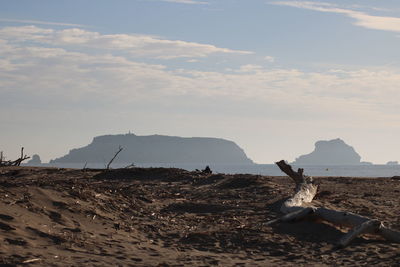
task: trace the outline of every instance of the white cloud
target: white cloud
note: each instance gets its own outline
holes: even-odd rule
[[[274,63],[275,62],[275,58],[271,56],[265,56],[264,59],[265,60],[271,63]]]
[[[342,70],[337,69],[321,72],[304,71],[297,69],[266,68],[260,65],[248,64],[224,72],[177,69],[170,69],[166,65],[140,63],[126,55],[112,55],[114,45],[118,50],[134,47],[136,52],[141,51],[147,55],[160,55],[145,47],[152,42],[156,43],[165,41],[150,36],[114,35],[107,35],[75,29],[64,30],[43,29],[32,26],[0,29],[0,36],[6,40],[0,39],[0,95],[4,100],[11,94],[26,99],[27,103],[36,103],[32,99],[51,99],[59,104],[68,106],[71,102],[82,102],[96,100],[97,104],[109,101],[128,104],[163,101],[166,97],[177,99],[184,97],[190,101],[198,99],[211,98],[217,101],[262,103],[266,108],[288,114],[296,109],[295,116],[306,117],[351,113],[350,119],[367,113],[371,117],[383,116],[392,119],[398,109],[400,70],[387,68]],[[187,50],[186,54],[204,55],[219,48],[189,43],[195,52]],[[168,44],[172,43],[169,49],[163,48],[164,52],[169,50],[169,56],[178,54],[179,43],[166,40]],[[93,47],[90,51],[75,49],[80,47]],[[42,44],[51,44],[56,47],[43,47]]]
[[[12,42],[14,41],[18,43],[21,42],[26,41],[30,41],[45,42],[48,40],[49,36],[55,32],[53,29],[47,29],[41,28],[34,26],[23,26],[21,27],[5,27],[0,29],[0,35],[3,40],[7,40],[8,42]]]
[[[188,0],[160,0],[166,2],[170,2],[184,4],[207,4],[209,3],[204,1]]]
[[[286,6],[294,7],[303,9],[307,9],[322,12],[342,14],[354,19],[355,20],[354,24],[365,28],[379,30],[398,32],[400,32],[400,18],[398,17],[376,16],[365,13],[364,12],[356,11],[350,9],[340,8],[335,5],[328,3],[321,2],[299,1],[276,1],[271,4]]]
[[[253,52],[221,48],[213,45],[190,42],[179,40],[170,40],[148,35],[120,34],[101,34],[96,32],[75,28],[61,30],[45,29],[34,26],[26,26],[24,27],[7,27],[0,29],[0,34],[2,38],[17,43],[23,41],[33,41],[39,44],[45,44],[57,46],[67,46],[86,47],[100,49],[117,50],[126,52],[137,57],[149,57],[162,59],[206,57],[215,53],[245,55]]]
[[[264,70],[262,66],[253,64],[245,64],[247,65],[243,65],[237,70],[232,70],[232,71],[240,73],[249,73],[262,71]]]
[[[49,25],[60,26],[79,27],[86,27],[85,25],[68,23],[57,22],[53,22],[34,20],[30,20],[14,19],[0,18],[0,22],[8,22],[26,24],[30,24]]]
[[[103,53],[88,54],[81,52],[71,52],[62,47],[50,48],[35,46],[19,46],[15,44],[9,44],[3,41],[0,45],[0,64],[0,94],[4,100],[8,94],[16,94],[30,103],[35,103],[30,99],[52,99],[60,105],[68,105],[72,102],[98,101],[97,105],[107,101],[128,104],[163,101],[167,97],[174,99],[185,97],[190,101],[200,98],[211,98],[217,101],[261,103],[268,109],[278,110],[284,114],[296,108],[296,116],[311,117],[337,114],[352,113],[347,118],[352,118],[370,113],[370,117],[379,116],[392,117],[393,110],[397,110],[397,101],[400,97],[398,86],[400,82],[400,71],[392,69],[371,70],[367,69],[345,70],[337,69],[324,72],[308,72],[295,69],[267,69],[261,66],[248,64],[226,73],[222,72],[178,69],[172,70],[163,65],[139,63],[124,57]]]

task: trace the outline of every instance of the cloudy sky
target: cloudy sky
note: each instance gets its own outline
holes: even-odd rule
[[[274,1],[270,0],[92,0],[1,0],[0,5],[0,148],[10,158],[16,157],[22,145],[28,154],[38,153],[44,161],[66,154],[68,150],[88,144],[95,135],[133,132],[139,135],[160,134],[182,136],[220,137],[236,141],[256,163],[270,163],[282,159],[291,161],[301,154],[312,152],[316,140],[327,140],[339,137],[356,149],[365,161],[384,163],[390,160],[400,160],[400,2],[396,0]]]

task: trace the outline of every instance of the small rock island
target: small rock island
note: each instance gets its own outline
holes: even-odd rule
[[[189,138],[159,135],[141,136],[129,133],[130,134],[111,135],[107,135],[95,137],[91,143],[84,147],[70,150],[68,154],[62,157],[50,161],[50,163],[104,163],[109,161],[113,156],[120,146],[123,149],[114,162],[119,163],[165,163],[194,164],[253,164],[252,160],[248,158],[242,148],[232,141],[218,138],[193,137]]]
[[[327,141],[318,141],[315,143],[315,147],[314,151],[308,154],[299,156],[292,164],[299,165],[367,165],[372,164],[367,162],[361,162],[361,157],[354,149],[339,138]]]
[[[30,166],[41,166],[42,162],[40,156],[38,154],[34,154],[30,160],[25,164],[23,165]]]

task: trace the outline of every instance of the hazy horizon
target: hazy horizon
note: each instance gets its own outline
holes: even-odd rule
[[[69,150],[90,144],[93,137],[106,134],[124,134],[130,131],[138,135],[150,135],[155,134],[188,137],[212,137],[228,139],[239,145],[254,162],[269,164],[281,159],[292,161],[297,157],[311,152],[316,141],[340,138],[355,149],[365,161],[381,164],[391,161],[400,161],[400,106],[397,102],[400,98],[400,4],[398,0],[378,1],[372,0],[280,1],[143,0],[53,1],[5,0],[0,3],[0,149],[10,159],[18,157],[22,145],[28,155],[39,154],[44,162],[66,154]]]
[[[202,137],[190,136],[163,135],[161,135],[156,133],[147,135],[138,135],[130,131],[128,133],[106,134],[93,137],[91,141],[83,145],[78,147],[78,146],[70,148],[64,154],[58,155],[56,157],[45,160],[39,155],[40,158],[43,164],[52,164],[48,161],[51,161],[64,156],[71,152],[73,150],[80,149],[94,143],[93,140],[98,137],[105,136],[122,136],[133,135],[141,137],[158,136],[173,137],[184,138],[202,138],[209,139],[207,138],[216,139],[221,139],[229,141],[233,141],[231,140],[222,138],[207,136]],[[284,159],[291,163],[293,164],[297,164],[293,162],[301,156],[307,155],[314,151],[316,148],[315,146],[317,142],[335,141],[342,138],[336,138],[331,140],[317,140],[316,142],[311,150],[295,156],[294,160],[290,160]],[[276,160],[272,162],[257,162],[253,160],[250,156],[249,159],[253,161],[254,164],[271,164],[275,165]],[[388,162],[382,163],[367,162],[361,159],[361,164],[356,164],[363,167],[362,163],[370,164],[370,163],[374,164],[381,165],[388,163]],[[12,158],[7,153],[3,153],[3,156],[8,160]],[[103,161],[96,162],[100,164],[106,163],[106,159],[102,157]],[[21,150],[19,150],[18,156],[15,152],[14,158],[18,158]],[[33,157],[31,156],[38,153],[28,153],[28,156]],[[121,147],[127,149],[133,149],[130,147],[119,146]],[[313,165],[305,164],[311,166],[317,165],[326,166],[319,164],[311,164]],[[133,160],[128,160],[123,163],[129,163]],[[116,151],[112,150],[108,151],[112,154]],[[243,149],[240,144],[234,143],[237,145],[242,149]],[[116,145],[114,150],[118,150],[118,146]],[[327,165],[336,165],[338,164],[330,163]],[[24,146],[24,155],[27,152]],[[352,148],[354,148],[351,145],[344,142]],[[152,163],[159,163],[157,160]],[[244,149],[244,153],[248,156],[248,155]],[[173,162],[170,163],[173,165]],[[192,165],[195,163],[191,163]],[[390,162],[394,161],[389,161]]]

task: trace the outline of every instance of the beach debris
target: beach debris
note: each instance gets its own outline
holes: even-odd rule
[[[112,163],[117,156],[123,149],[123,147],[119,146],[119,148],[117,152],[115,153],[113,157],[109,162],[106,167],[107,170],[111,169],[110,168],[111,163]]]
[[[42,260],[39,258],[35,258],[33,259],[29,259],[22,262],[23,263],[25,264],[30,263],[36,262]]]
[[[127,169],[132,168],[136,168],[136,166],[134,162],[130,164],[124,167],[125,168]]]
[[[0,167],[11,166],[20,166],[22,162],[30,158],[26,155],[24,155],[24,147],[21,148],[21,153],[20,158],[19,158],[15,160],[5,160],[2,150],[0,153]]]
[[[212,174],[212,171],[208,165],[205,167],[206,168],[202,170],[202,173],[205,174]]]
[[[316,185],[311,177],[304,175],[304,169],[300,168],[295,172],[290,165],[283,160],[276,162],[277,166],[294,181],[296,186],[294,194],[283,203],[280,209],[280,211],[286,215],[279,218],[268,222],[263,225],[271,225],[280,222],[293,222],[308,218],[316,220],[328,222],[336,226],[344,226],[352,229],[337,242],[336,247],[341,248],[346,247],[353,240],[357,237],[363,234],[374,234],[379,235],[389,241],[393,242],[400,243],[400,232],[391,229],[385,226],[382,222],[349,212],[330,209],[323,207],[316,207],[311,205],[311,203],[317,193],[318,185]]]

